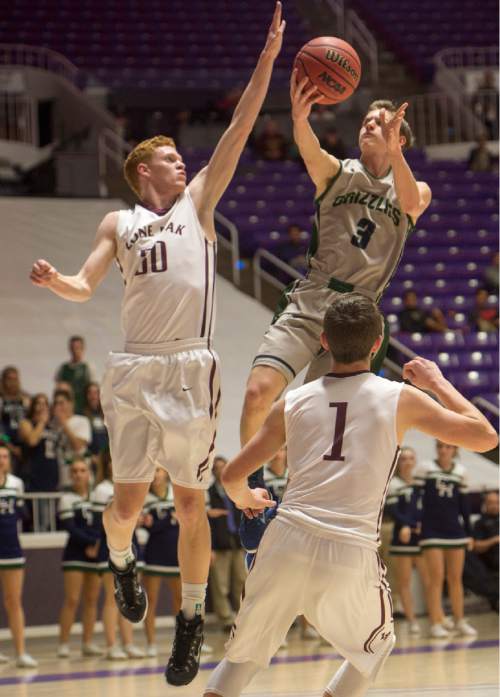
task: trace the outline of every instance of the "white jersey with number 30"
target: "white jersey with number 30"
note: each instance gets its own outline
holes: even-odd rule
[[[383,507],[390,479],[394,472],[399,450],[396,428],[396,415],[399,398],[403,384],[387,380],[366,371],[344,374],[331,373],[322,378],[291,391],[285,396],[285,413],[289,482],[278,515],[281,520],[305,527],[319,536],[337,538],[373,549],[378,547]]]
[[[207,240],[188,190],[186,190],[166,213],[160,215],[138,204],[133,210],[119,210],[117,229],[117,259],[125,284],[124,296],[122,306],[122,323],[126,344],[151,345],[196,338],[211,338],[215,320],[215,291],[216,245]]]

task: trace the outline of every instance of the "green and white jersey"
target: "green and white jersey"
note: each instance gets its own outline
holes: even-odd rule
[[[318,276],[343,282],[376,299],[380,296],[392,277],[399,263],[407,237],[413,226],[412,219],[401,211],[391,169],[385,176],[378,178],[369,173],[359,159],[342,160],[339,172],[331,180],[326,189],[315,202],[316,210],[312,239],[308,254],[311,278]]]

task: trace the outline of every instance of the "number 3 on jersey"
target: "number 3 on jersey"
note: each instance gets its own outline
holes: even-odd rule
[[[354,246],[365,250],[369,242],[376,229],[376,224],[372,221],[366,218],[362,218],[358,221],[356,230],[351,238],[351,244]]]
[[[343,440],[346,423],[346,417],[348,402],[334,402],[329,404],[330,408],[336,408],[334,431],[334,437],[332,449],[329,454],[325,455],[323,459],[329,461],[344,461],[345,458],[342,454],[342,450]]]
[[[137,270],[135,274],[137,276],[152,273],[159,273],[167,270],[167,254],[166,243],[162,240],[158,240],[152,247],[141,250],[141,257],[142,263],[140,269]]]

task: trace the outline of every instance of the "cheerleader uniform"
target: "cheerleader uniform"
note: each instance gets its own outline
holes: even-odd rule
[[[420,524],[422,514],[421,487],[420,483],[409,484],[396,476],[392,482],[391,493],[387,498],[386,509],[394,521],[394,526],[389,551],[391,555],[406,555],[411,556],[420,554],[421,550],[419,545],[420,535],[415,532],[415,528]],[[403,527],[411,527],[411,536],[408,543],[401,542],[399,535]]]
[[[91,503],[89,498],[85,498],[75,492],[71,491],[63,494],[59,502],[58,514],[61,528],[67,531],[69,535],[68,540],[63,553],[62,562],[63,571],[71,571],[96,572],[96,559],[88,557],[85,552],[86,547],[93,545],[100,539],[100,535],[92,526]]]
[[[0,487],[0,570],[11,569],[24,568],[25,564],[25,558],[19,542],[18,527],[18,520],[23,517],[24,509],[24,503],[23,499],[24,487],[22,480],[10,473],[6,475],[4,483]]]
[[[149,575],[164,576],[178,576],[180,572],[177,554],[177,549],[179,530],[178,522],[175,513],[172,487],[169,485],[164,499],[150,492],[146,498],[143,513],[153,516],[153,524],[150,528],[146,528],[149,534],[144,553],[144,573]]]
[[[420,543],[421,548],[466,548],[470,535],[469,510],[467,498],[466,471],[461,464],[455,463],[450,471],[445,471],[435,462],[431,462],[418,476],[422,481],[422,527]]]
[[[104,480],[95,487],[90,496],[91,524],[100,541],[98,555],[94,562],[94,570],[99,573],[109,572],[109,551],[102,519],[104,511],[114,496],[114,487],[112,481],[108,480]],[[142,554],[134,532],[132,543],[136,546],[137,554],[137,560],[136,564],[138,569],[143,568]]]

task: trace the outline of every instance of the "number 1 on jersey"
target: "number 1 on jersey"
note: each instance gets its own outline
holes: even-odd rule
[[[346,423],[346,415],[348,403],[346,402],[333,402],[328,404],[329,406],[336,409],[333,446],[331,452],[327,455],[325,455],[323,459],[329,461],[344,461],[345,459],[342,453],[343,440]]]

